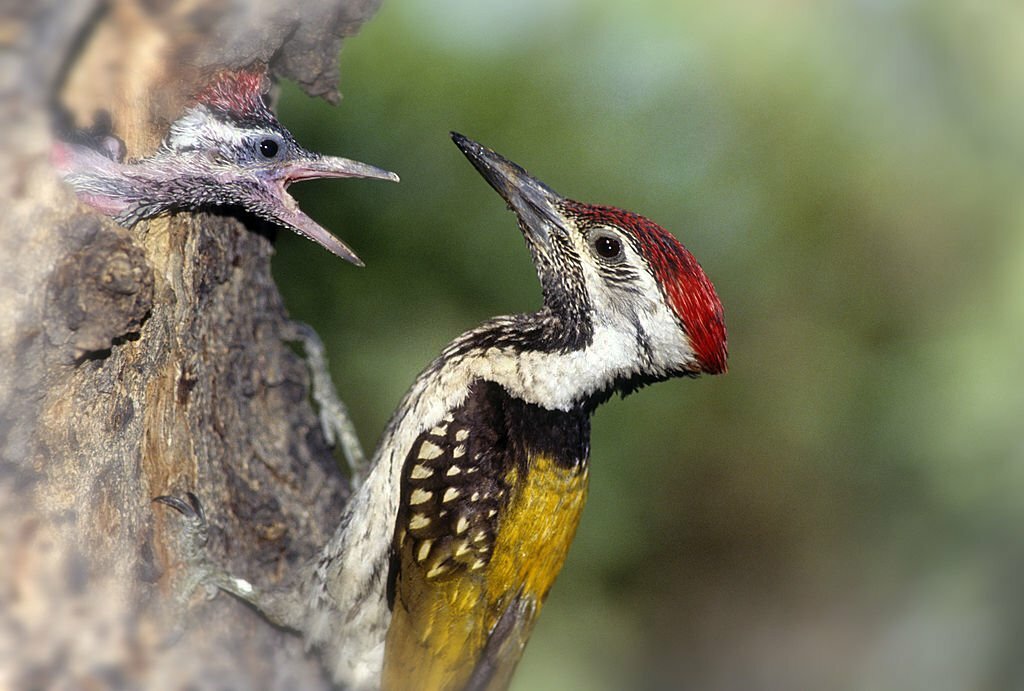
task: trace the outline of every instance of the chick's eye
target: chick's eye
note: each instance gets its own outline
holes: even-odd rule
[[[259,150],[261,155],[267,158],[272,158],[277,155],[279,148],[278,143],[272,139],[267,138],[260,141],[259,146]]]
[[[598,255],[605,259],[618,259],[622,254],[622,246],[621,241],[616,238],[609,235],[600,235],[594,239],[593,244],[595,250]]]

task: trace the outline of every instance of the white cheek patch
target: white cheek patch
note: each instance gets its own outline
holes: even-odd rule
[[[626,255],[625,261],[637,276],[630,287],[610,284],[591,263],[584,261],[584,275],[594,314],[594,323],[606,325],[622,341],[636,344],[636,351],[629,362],[634,365],[627,374],[643,372],[662,374],[691,366],[695,358],[693,350],[674,313],[666,304],[661,287],[646,268],[646,263],[628,243],[624,243]]]
[[[641,295],[649,296],[636,305],[635,315],[647,339],[648,351],[652,359],[651,366],[656,370],[663,373],[691,366],[696,358],[689,340],[681,327],[677,316],[668,306],[663,297],[663,292],[651,274],[642,270],[639,277],[641,284]]]
[[[682,330],[674,313],[659,301],[654,309],[647,313],[639,315],[640,321],[648,337],[649,351],[652,356],[652,367],[662,373],[695,367],[696,356],[689,339]]]

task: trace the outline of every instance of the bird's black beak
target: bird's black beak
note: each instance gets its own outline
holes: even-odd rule
[[[520,166],[488,148],[456,132],[452,132],[451,136],[454,142],[483,177],[504,199],[520,219],[520,226],[528,241],[546,250],[551,249],[551,233],[565,233],[565,217],[560,209],[565,199],[543,183],[531,176]]]

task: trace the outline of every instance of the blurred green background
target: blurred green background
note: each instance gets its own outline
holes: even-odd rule
[[[673,231],[701,261],[725,304],[731,355],[728,376],[665,383],[605,406],[595,415],[591,496],[576,543],[520,667],[516,689],[1024,689],[1024,137],[1024,4],[919,0],[809,2],[524,0],[514,4],[460,0],[392,0],[341,52],[343,105],[336,109],[284,88],[281,119],[306,146],[388,167],[402,174],[400,186],[366,181],[304,183],[294,191],[305,209],[351,244],[368,264],[358,271],[290,233],[281,233],[274,267],[292,316],[316,326],[328,345],[334,377],[369,448],[414,376],[451,338],[491,315],[536,309],[539,289],[513,217],[446,137],[453,128],[499,150],[569,197],[638,210]]]

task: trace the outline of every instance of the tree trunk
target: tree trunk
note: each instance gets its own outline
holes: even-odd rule
[[[354,32],[376,9],[376,0],[338,0],[284,3],[217,0],[6,0],[0,23],[0,112],[6,135],[0,158],[0,456],[0,688],[317,688],[331,686],[316,660],[305,653],[298,637],[270,626],[257,613],[229,596],[185,598],[187,579],[176,552],[175,512],[150,502],[154,496],[192,491],[201,497],[213,529],[208,547],[213,559],[267,587],[326,541],[348,491],[310,402],[308,369],[288,344],[289,322],[270,271],[268,228],[254,229],[225,214],[180,214],[162,217],[126,229],[80,205],[48,164],[55,101],[85,125],[99,108],[108,111],[130,157],[148,156],[203,82],[215,71],[265,63],[275,75],[297,81],[308,93],[334,100],[341,37]]]

